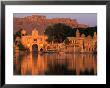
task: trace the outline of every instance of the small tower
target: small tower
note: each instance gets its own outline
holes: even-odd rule
[[[15,40],[16,41],[20,41],[20,37],[18,35]]]
[[[96,32],[94,32],[94,34],[93,38],[96,39],[97,37]]]
[[[32,31],[32,36],[38,36],[38,32],[35,27]]]
[[[78,29],[77,29],[76,33],[76,37],[80,37],[80,33]]]
[[[24,36],[26,35],[26,31],[24,29],[21,31],[21,35]]]
[[[84,38],[85,36],[85,34],[82,34],[81,37]]]

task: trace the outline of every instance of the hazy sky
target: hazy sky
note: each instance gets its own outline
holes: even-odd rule
[[[95,13],[14,13],[14,17],[22,17],[34,15],[42,15],[47,17],[48,18],[68,18],[75,19],[81,24],[85,24],[91,26],[96,26],[97,24],[97,14]]]

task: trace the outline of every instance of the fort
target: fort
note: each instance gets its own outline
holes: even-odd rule
[[[38,31],[35,27],[32,31],[32,34],[30,35],[26,35],[26,31],[24,30],[21,31],[22,36],[21,37],[21,38],[16,37],[15,42],[21,41],[21,42],[24,46],[24,47],[29,49],[29,52],[37,51],[40,52],[40,51],[47,52],[59,52],[72,53],[70,52],[75,53],[92,53],[97,52],[97,37],[96,32],[94,32],[94,36],[92,38],[89,34],[86,38],[84,34],[80,35],[80,33],[78,29],[77,29],[76,33],[76,37],[67,37],[67,38],[69,42],[69,44],[65,44],[64,42],[62,43],[49,43],[46,41],[48,38],[45,34],[41,35],[38,34]],[[14,47],[15,51],[19,51],[19,49],[14,43]]]
[[[64,24],[71,27],[72,28],[87,28],[90,26],[88,25],[82,24],[77,21],[76,19],[66,18],[47,18],[46,16],[38,15],[34,15],[30,16],[26,16],[22,18],[20,18],[14,17],[13,21],[14,27],[13,25],[14,29],[14,33],[20,29],[26,29],[27,33],[31,34],[31,30],[29,29],[32,29],[37,28],[39,32],[39,34],[43,34],[43,33],[45,30],[47,26],[60,23]]]

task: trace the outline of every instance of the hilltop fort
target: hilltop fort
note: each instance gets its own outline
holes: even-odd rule
[[[28,16],[21,18],[14,17],[13,21],[14,27],[14,33],[15,33],[20,29],[24,29],[28,32],[27,33],[31,34],[31,30],[35,28],[37,28],[40,34],[43,34],[47,26],[54,24],[62,23],[73,28],[88,28],[88,25],[78,23],[76,19],[66,18],[52,18],[50,19],[45,16],[37,15],[31,15],[33,16]]]

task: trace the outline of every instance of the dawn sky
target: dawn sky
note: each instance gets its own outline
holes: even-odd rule
[[[95,13],[14,13],[14,17],[22,17],[34,15],[42,15],[47,17],[48,18],[68,18],[75,19],[79,22],[77,23],[83,24],[90,25],[88,26],[92,27],[97,25],[97,14]]]

